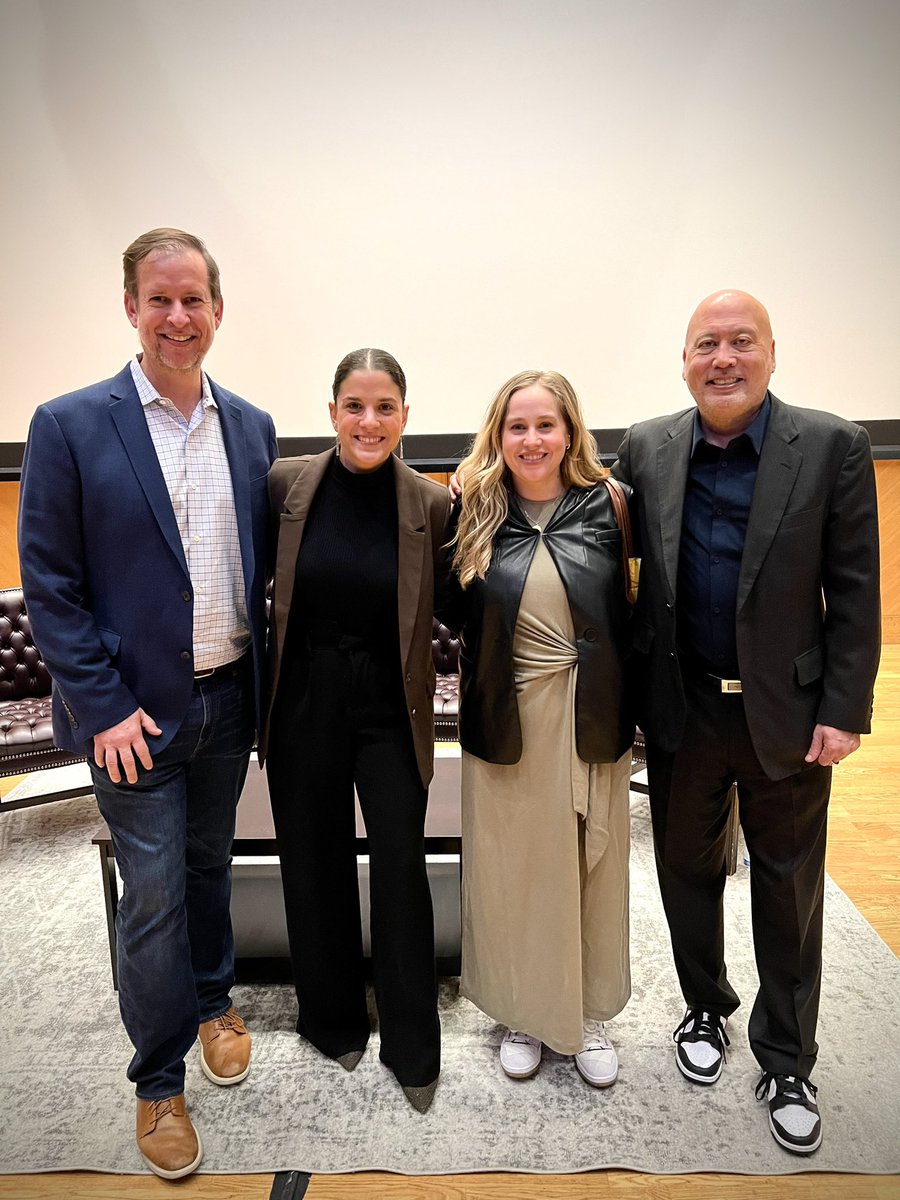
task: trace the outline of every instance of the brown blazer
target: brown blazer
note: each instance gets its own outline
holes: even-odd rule
[[[398,513],[398,613],[400,660],[409,718],[422,785],[428,787],[433,774],[433,702],[435,674],[432,658],[432,628],[436,586],[444,586],[448,572],[449,502],[445,488],[409,468],[395,457],[393,461]],[[269,501],[273,526],[278,530],[267,656],[267,692],[258,752],[260,764],[265,760],[273,704],[277,691],[287,626],[292,603],[296,564],[312,499],[332,460],[334,449],[317,455],[276,460],[269,473]]]

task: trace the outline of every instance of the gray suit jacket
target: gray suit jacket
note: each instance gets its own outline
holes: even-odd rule
[[[736,634],[746,716],[757,755],[768,776],[778,780],[802,768],[816,722],[861,734],[870,730],[873,688],[880,652],[880,595],[877,511],[874,472],[866,430],[828,413],[788,406],[772,396],[771,415],[762,449],[742,559],[737,598]],[[642,563],[634,632],[639,688],[639,719],[648,739],[669,752],[677,748],[684,730],[685,697],[677,650],[677,581],[683,503],[689,463],[694,409],[640,423],[627,430],[614,473],[634,487]]]

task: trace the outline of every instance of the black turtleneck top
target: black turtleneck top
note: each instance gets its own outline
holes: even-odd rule
[[[372,472],[350,473],[335,456],[313,499],[298,557],[289,625],[295,638],[330,625],[340,636],[361,637],[379,658],[399,659],[398,609],[398,525],[396,491],[392,458]]]

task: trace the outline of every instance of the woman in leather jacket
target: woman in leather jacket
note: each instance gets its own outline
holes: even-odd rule
[[[571,385],[556,372],[528,371],[511,378],[495,396],[469,455],[459,468],[463,491],[455,539],[454,565],[462,594],[460,736],[463,752],[463,962],[461,992],[508,1029],[500,1046],[500,1065],[513,1078],[528,1078],[540,1067],[542,1042],[561,1054],[574,1055],[579,1074],[592,1086],[607,1087],[616,1079],[619,1064],[604,1023],[622,1010],[630,994],[628,933],[629,775],[634,726],[625,685],[630,639],[622,537],[595,445]]]

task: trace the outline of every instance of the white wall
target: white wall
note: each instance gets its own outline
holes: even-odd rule
[[[175,224],[203,235],[222,268],[226,316],[206,364],[213,376],[272,412],[282,435],[325,434],[330,378],[341,355],[363,344],[382,345],[397,355],[410,378],[411,432],[472,430],[496,385],[525,366],[555,367],[573,379],[594,426],[615,426],[688,404],[679,357],[688,315],[702,296],[726,284],[753,291],[770,307],[779,354],[773,388],[786,399],[865,419],[900,415],[896,364],[900,315],[900,71],[900,6],[893,0],[482,0],[188,0],[0,0],[0,162],[3,172],[0,386],[4,440],[22,440],[32,408],[49,397],[116,372],[137,344],[121,306],[121,251],[135,235],[155,225]]]

